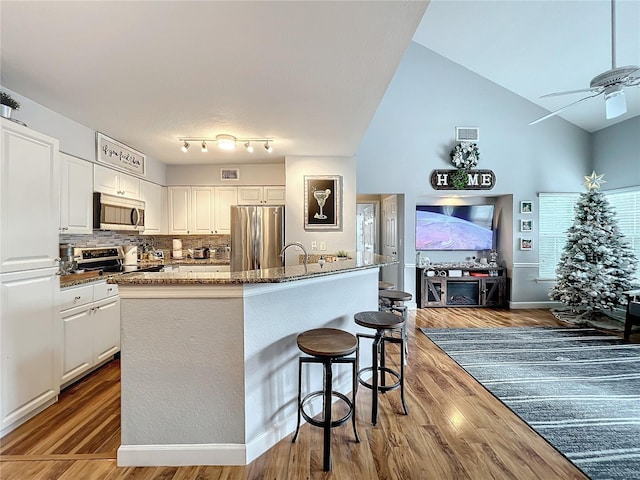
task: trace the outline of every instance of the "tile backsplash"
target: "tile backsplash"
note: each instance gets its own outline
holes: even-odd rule
[[[162,250],[166,258],[170,258],[170,254],[172,249],[172,240],[178,238],[182,241],[183,250],[205,247],[230,246],[230,235],[189,235],[185,236],[175,235],[146,235],[128,234],[123,232],[103,231],[96,231],[92,234],[87,234],[83,235],[63,234],[59,236],[59,244],[70,243],[77,247],[109,246],[116,245],[135,245],[153,250]],[[140,253],[144,252],[144,248],[139,248]]]

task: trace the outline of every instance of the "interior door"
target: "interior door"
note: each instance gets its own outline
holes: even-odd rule
[[[398,260],[398,222],[397,195],[383,196],[382,205],[382,254],[391,257],[395,260]],[[384,266],[381,270],[382,274],[382,280],[393,284],[397,290],[402,288],[399,284],[399,264]]]

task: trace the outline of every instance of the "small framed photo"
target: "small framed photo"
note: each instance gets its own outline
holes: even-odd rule
[[[530,238],[520,238],[520,250],[532,250],[533,248],[533,240]]]
[[[532,232],[533,230],[533,220],[527,220],[521,219],[520,222],[520,231],[523,232]]]
[[[532,213],[533,211],[533,202],[531,201],[521,201],[520,204],[520,213]]]

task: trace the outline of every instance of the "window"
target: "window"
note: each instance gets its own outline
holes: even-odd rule
[[[560,259],[566,240],[566,231],[572,225],[575,216],[574,207],[580,194],[574,193],[539,193],[539,279],[556,279],[555,271]],[[640,261],[640,187],[629,188],[604,192],[613,210],[615,211],[619,229],[634,251],[636,256]],[[640,280],[640,263],[635,276],[636,281]]]
[[[618,226],[625,239],[630,245],[635,254],[636,258],[640,261],[640,187],[629,188],[604,192],[613,210],[615,211],[618,222]],[[636,270],[635,280],[640,282],[640,263]]]
[[[575,216],[574,209],[579,193],[539,193],[539,200],[539,278],[544,279],[556,279],[556,271],[566,240],[566,232],[573,223]]]

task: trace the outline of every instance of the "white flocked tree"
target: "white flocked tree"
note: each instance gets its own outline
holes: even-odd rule
[[[575,217],[573,225],[567,230],[567,241],[556,270],[557,280],[549,295],[551,299],[562,302],[573,312],[587,318],[600,311],[610,310],[626,305],[627,301],[623,292],[630,289],[637,261],[633,251],[620,232],[615,215],[603,193],[599,191],[600,184],[604,182],[601,175],[593,174],[585,177],[588,191],[580,195],[575,208]]]

